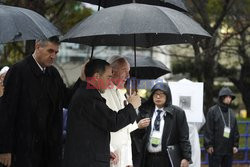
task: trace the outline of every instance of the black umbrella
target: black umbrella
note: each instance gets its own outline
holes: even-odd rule
[[[57,36],[61,34],[60,33],[56,27],[51,24],[48,20],[39,14],[31,10],[26,9],[18,7],[8,6],[4,5],[0,5],[0,43],[6,43],[10,42],[26,40],[45,39],[53,36]]]
[[[108,7],[114,6],[131,3],[133,2],[145,4],[161,6],[168,7],[177,10],[187,12],[187,9],[185,5],[184,0],[81,0],[81,1],[97,5],[105,8]]]
[[[192,42],[199,39],[210,36],[200,25],[188,16],[178,11],[168,8],[142,4],[132,3],[103,9],[95,13],[72,28],[62,39],[64,41],[84,44],[92,46],[133,46],[148,47],[167,44],[175,44]]]
[[[152,59],[152,57],[146,56],[140,56],[142,55],[137,56],[137,63],[135,68],[134,63],[134,61],[132,57],[134,57],[131,55],[127,55],[129,56],[125,56],[125,57],[128,61],[131,67],[130,70],[130,77],[136,77],[140,79],[155,79],[170,72],[170,71],[165,64],[164,64],[160,61]]]
[[[145,47],[150,47],[159,45],[172,44],[186,43],[203,38],[211,37],[199,24],[183,13],[172,9],[163,7],[143,4],[132,3],[129,4],[112,7],[101,10],[92,15],[72,28],[62,39],[62,41],[67,42],[79,43],[92,46],[134,46],[134,62],[136,67],[136,46]]]

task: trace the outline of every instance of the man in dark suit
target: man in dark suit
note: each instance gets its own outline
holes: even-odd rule
[[[52,37],[45,40],[37,40],[35,44],[35,50],[32,56],[28,56],[23,60],[12,66],[5,77],[4,84],[5,90],[1,100],[0,117],[1,126],[0,127],[0,162],[7,166],[20,167],[61,167],[62,141],[62,108],[66,107],[73,93],[67,89],[61,77],[56,69],[52,65],[56,58],[58,52],[59,44],[58,37]],[[78,87],[78,83],[74,86]]]
[[[133,94],[128,99],[128,105],[123,109],[117,112],[112,110],[106,105],[106,101],[101,95],[110,84],[112,76],[112,68],[105,60],[96,59],[88,62],[85,67],[85,74],[87,78],[87,83],[82,85],[76,92],[73,97],[70,104],[69,109],[68,123],[67,132],[65,152],[64,167],[110,167],[110,132],[115,132],[131,123],[135,121],[137,115],[135,109],[139,107],[141,103],[140,96]]]

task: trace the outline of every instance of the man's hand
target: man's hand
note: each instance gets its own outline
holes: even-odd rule
[[[139,108],[141,105],[141,99],[139,95],[136,95],[135,91],[131,96],[129,96],[127,100],[128,100],[128,102],[132,104],[135,109]]]
[[[0,154],[0,163],[1,163],[5,166],[10,167],[11,165],[11,153],[2,153],[4,154]]]
[[[188,167],[189,165],[189,161],[185,159],[182,159],[180,167]]]
[[[4,91],[4,87],[0,82],[0,97],[3,96]]]
[[[110,159],[111,163],[112,164],[116,165],[119,161],[119,157],[117,153],[115,152],[110,152],[110,157],[111,161]]]
[[[3,95],[4,91],[3,81],[4,79],[4,74],[0,75],[0,97]]]
[[[238,151],[238,148],[237,147],[233,147],[233,152],[235,155]]]
[[[149,126],[150,122],[150,118],[143,118],[145,119],[141,119],[138,123],[138,128],[141,129],[145,128],[145,127]]]
[[[211,154],[214,152],[214,151],[213,147],[209,147],[207,150],[208,153]]]

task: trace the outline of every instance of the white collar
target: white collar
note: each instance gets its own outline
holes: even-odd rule
[[[157,108],[159,107],[155,106],[155,111],[159,110],[164,111],[162,106],[162,108]]]
[[[43,68],[37,61],[35,57],[35,54],[32,54],[32,56],[40,69],[41,69],[42,72],[45,71],[46,68]]]

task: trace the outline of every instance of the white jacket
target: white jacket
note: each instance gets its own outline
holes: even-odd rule
[[[131,143],[130,132],[131,132],[138,128],[136,121],[132,124],[130,124],[117,132],[111,133],[111,139],[110,146],[111,144],[111,149],[117,152],[119,157],[119,161],[117,165],[111,165],[111,167],[125,167],[129,165],[133,165],[132,160],[132,154]],[[124,103],[127,102],[125,96],[120,89],[117,89],[115,85],[113,89],[107,89],[103,95],[102,93],[102,97],[106,99],[106,103],[108,107],[115,111],[119,111],[121,109],[125,107]]]

